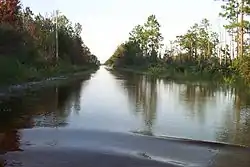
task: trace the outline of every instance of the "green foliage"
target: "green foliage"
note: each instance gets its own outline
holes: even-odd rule
[[[200,59],[213,56],[216,55],[216,50],[215,48],[219,41],[218,40],[218,34],[215,32],[211,31],[211,26],[208,20],[207,19],[203,19],[200,24],[195,24],[188,30],[186,34],[179,36],[177,36],[177,40],[175,42],[177,46],[180,46],[182,52],[187,53],[190,57],[190,59],[195,58],[195,59],[200,58]]]
[[[249,39],[245,39],[245,34],[248,34],[249,32],[250,23],[248,19],[248,16],[250,16],[250,1],[248,0],[224,0],[224,4],[220,7],[222,8],[222,12],[220,14],[221,17],[225,18],[228,22],[228,24],[224,26],[231,34],[232,37],[237,44],[238,55],[236,56],[241,56],[245,55],[245,52],[248,51],[249,53],[249,49],[248,44],[247,45],[245,41]]]
[[[164,67],[157,65],[159,66],[152,66],[148,68],[148,73],[151,75],[157,76],[158,75],[162,75],[165,71],[166,73],[166,69]]]
[[[250,81],[250,58],[249,56],[246,56],[238,58],[236,63],[235,64],[236,69],[238,69],[240,74],[248,81]]]
[[[104,64],[109,65],[114,65],[114,66],[118,65],[120,59],[121,60],[123,56],[124,58],[125,50],[126,52],[125,44],[120,44],[122,45],[119,45],[114,53],[109,60],[106,60],[108,61]]]
[[[250,81],[250,73],[249,68],[250,62],[249,53],[250,55],[249,44],[249,39],[245,38],[246,36],[249,32],[250,23],[248,19],[248,17],[250,14],[250,1],[246,0],[228,0],[224,2],[222,6],[221,5],[222,11],[219,15],[224,18],[228,21],[228,23],[225,27],[231,34],[233,38],[233,42],[237,42],[236,50],[238,51],[238,54],[236,59],[234,59],[229,69],[237,76],[239,76],[243,77],[245,81],[249,83]]]
[[[141,49],[139,44],[133,41],[129,41],[117,47],[117,48],[113,55],[107,60],[105,64],[108,65],[115,67],[136,66],[139,65],[143,65],[147,64],[145,63],[147,58],[142,55],[143,53]]]
[[[137,25],[130,33],[129,40],[123,44],[120,45],[116,50],[113,55],[109,58],[105,64],[110,65],[115,67],[136,66],[143,66],[148,67],[149,65],[157,63],[159,54],[160,54],[160,50],[162,46],[162,42],[163,38],[160,32],[160,25],[155,16],[156,15],[150,15],[144,25]]]
[[[77,22],[74,26],[67,18],[67,17],[61,14],[58,15],[58,24],[57,28],[58,32],[58,59],[56,56],[56,16],[52,15],[47,17],[40,15],[34,15],[30,8],[23,9],[19,6],[12,7],[16,12],[9,15],[7,8],[0,8],[0,12],[2,15],[6,15],[6,19],[2,19],[0,23],[0,58],[1,62],[0,71],[1,71],[0,76],[3,80],[14,80],[17,78],[27,78],[26,76],[30,76],[29,78],[33,78],[37,77],[37,74],[41,75],[46,73],[46,69],[51,75],[57,67],[66,68],[66,66],[60,66],[67,63],[67,67],[72,66],[71,70],[75,66],[82,66],[90,68],[99,66],[100,64],[96,56],[91,53],[89,49],[84,43],[81,37],[82,26]],[[16,5],[20,4],[18,1]]]
[[[245,78],[250,80],[250,72],[248,69],[250,59],[244,57],[244,60],[238,59],[232,60],[230,54],[229,46],[219,47],[218,33],[211,31],[211,25],[207,19],[204,19],[199,23],[194,24],[184,35],[177,36],[175,41],[171,42],[171,46],[166,48],[164,55],[161,56],[160,51],[162,38],[160,32],[160,25],[152,14],[144,25],[138,25],[130,32],[130,36],[128,41],[118,46],[113,55],[107,60],[106,64],[115,67],[113,68],[132,69],[139,71],[143,71],[147,74],[172,78],[190,78],[192,76],[195,78],[208,78],[219,79],[224,82],[229,83],[233,83],[241,77],[239,76],[246,76]]]
[[[154,52],[158,53],[160,48],[162,47],[162,44],[163,38],[160,32],[160,25],[155,15],[150,15],[144,25],[139,25],[134,28],[130,34],[129,41],[131,41],[139,44],[140,48],[143,52],[143,55],[146,56],[157,56],[157,54],[155,55],[153,55],[153,51]]]
[[[245,17],[246,16],[250,15],[250,1],[248,0],[226,0],[228,1],[224,0],[224,4],[221,6],[222,10],[222,12],[218,14],[227,20],[228,20],[228,24],[224,26],[230,31],[235,33],[237,32],[236,28],[242,27],[246,30],[249,29],[250,22],[249,21],[244,19],[244,16],[242,21],[239,17],[242,13]],[[240,22],[243,21],[243,24]]]
[[[164,72],[172,75],[175,73],[181,73],[186,76],[189,73],[195,75],[199,73],[203,75],[208,73],[213,74],[218,72],[227,75],[228,67],[231,63],[228,57],[228,52],[227,48],[221,48],[222,58],[220,59],[216,57],[217,53],[218,38],[218,34],[212,31],[211,30],[211,26],[208,20],[204,19],[198,24],[193,25],[185,34],[178,36],[176,40],[171,43],[171,48],[166,50],[164,56],[161,56],[160,52],[162,37],[160,31],[160,26],[154,15],[151,15],[143,26],[139,25],[134,28],[130,34],[129,40],[119,46],[111,57],[106,63],[116,68],[133,67],[131,68],[137,67],[140,69],[145,69],[149,75],[163,75]]]
[[[170,46],[166,46],[165,55],[161,55],[162,42],[163,38],[160,32],[160,25],[155,16],[151,15],[143,25],[137,25],[130,33],[129,40],[123,44],[119,46],[113,55],[106,63],[117,68],[123,68],[142,69],[152,75],[162,75],[163,73],[173,75],[179,75],[180,73],[185,75],[205,75],[214,78],[220,78],[228,83],[232,83],[242,77],[248,82],[250,82],[250,52],[249,39],[244,39],[244,34],[249,33],[250,22],[248,21],[246,16],[250,16],[250,1],[244,0],[237,1],[235,0],[225,0],[222,6],[222,13],[219,15],[227,19],[228,23],[225,27],[233,38],[232,43],[238,42],[236,48],[232,45],[233,50],[230,50],[230,46],[226,44],[222,47],[218,38],[218,34],[212,30],[211,25],[207,19],[203,19],[200,23],[195,24],[184,34],[177,36],[175,41],[171,41]],[[235,57],[235,49],[241,58],[231,59]]]

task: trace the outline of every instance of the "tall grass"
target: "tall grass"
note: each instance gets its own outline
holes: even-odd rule
[[[51,77],[55,76],[64,75],[71,73],[88,70],[89,69],[94,67],[86,66],[78,66],[66,63],[67,62],[59,61],[56,65],[52,66],[47,66],[46,64],[37,66],[36,64],[27,64],[23,63],[17,59],[12,57],[0,56],[0,83],[3,84],[7,84],[31,81],[37,81],[42,79]]]

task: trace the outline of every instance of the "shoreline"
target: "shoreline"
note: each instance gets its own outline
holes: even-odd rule
[[[113,71],[130,72],[135,74],[151,76],[151,77],[155,77],[161,79],[171,80],[176,81],[205,81],[212,82],[223,85],[231,85],[231,86],[239,84],[241,85],[242,83],[245,87],[246,86],[241,79],[234,79],[230,80],[230,76],[229,78],[227,77],[216,75],[218,76],[212,74],[206,73],[197,73],[199,74],[185,73],[176,72],[173,74],[170,73],[172,72],[167,72],[167,71],[160,73],[151,73],[148,69],[146,70],[139,69],[127,67],[121,68],[114,68],[109,66],[105,66],[105,68],[109,71]]]
[[[78,70],[80,71],[70,73],[70,72],[63,75],[55,75],[47,78],[43,78],[39,80],[35,81],[23,82],[15,84],[1,85],[0,83],[0,100],[4,100],[14,96],[19,96],[26,92],[24,91],[28,89],[36,90],[44,87],[62,84],[68,82],[79,79],[82,79],[88,75],[90,75],[99,69],[99,67],[97,68],[93,68],[85,70]]]

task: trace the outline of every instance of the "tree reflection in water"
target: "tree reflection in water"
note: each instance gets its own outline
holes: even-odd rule
[[[37,127],[62,127],[67,125],[67,118],[72,111],[76,112],[80,110],[80,93],[85,80],[89,78],[89,76],[83,80],[77,80],[69,84],[58,86],[49,87],[38,91],[27,91],[26,95],[22,97],[14,97],[7,101],[1,101],[0,104],[0,151],[6,150],[10,151],[19,150],[19,140],[20,138],[18,129],[23,129]]]
[[[217,139],[223,142],[227,142],[244,145],[249,146],[250,144],[250,95],[249,91],[240,87],[233,89],[232,93],[233,103],[233,107],[230,109],[233,111],[228,111],[230,114],[225,115],[225,119],[224,123],[226,128],[218,132],[218,136]]]
[[[128,94],[128,99],[130,102],[130,104],[135,104],[132,106],[135,106],[134,110],[135,114],[141,113],[143,117],[144,121],[144,126],[143,130],[138,131],[135,133],[139,133],[147,135],[153,135],[153,131],[152,129],[156,118],[157,106],[157,80],[156,78],[143,75],[139,75],[125,72],[116,72],[112,71],[111,73],[117,77],[126,78],[123,83],[124,88],[127,90]]]
[[[250,146],[250,112],[249,108],[250,100],[250,95],[245,88],[238,87],[223,86],[210,82],[181,82],[159,79],[152,77],[125,72],[111,72],[111,78],[108,72],[105,77],[95,79],[87,83],[92,83],[98,80],[107,79],[113,85],[101,87],[94,84],[85,88],[82,84],[87,82],[77,81],[59,86],[49,87],[39,91],[30,91],[24,96],[20,98],[16,97],[4,102],[0,102],[0,133],[3,134],[18,129],[38,127],[65,127],[70,123],[74,126],[82,125],[107,130],[112,130],[113,125],[111,120],[115,118],[117,123],[123,119],[124,114],[118,111],[120,106],[114,103],[115,101],[124,102],[129,107],[125,107],[123,111],[126,112],[126,119],[121,126],[129,126],[123,129],[136,129],[140,133],[150,135],[164,135],[191,138],[199,140],[209,140],[227,142],[238,144],[244,144]],[[111,99],[105,101],[110,108],[101,108],[103,102],[92,102],[98,96],[88,97],[93,93],[107,93],[110,89],[120,91],[117,96],[114,90],[112,95],[107,97]],[[90,112],[85,112],[83,117],[79,111],[84,104]],[[107,127],[98,124],[97,120],[102,120]],[[80,98],[90,98],[85,101],[80,102]],[[82,91],[83,86],[85,91],[89,93],[85,94]],[[112,112],[102,112],[112,109]],[[120,89],[114,89],[112,86],[118,87]],[[79,118],[71,115],[75,115],[79,114]],[[102,92],[103,87],[108,89]],[[122,98],[122,99],[117,100],[113,98]],[[73,124],[70,120],[76,121]]]
[[[133,104],[134,107],[132,108],[135,113],[141,113],[144,119],[144,129],[138,133],[141,133],[149,135],[153,135],[158,127],[154,130],[154,125],[159,121],[156,117],[158,112],[163,112],[159,107],[160,99],[167,94],[171,95],[175,94],[174,101],[178,100],[175,107],[181,106],[182,111],[178,111],[189,121],[193,120],[198,122],[193,124],[199,126],[212,126],[213,130],[210,131],[211,135],[215,135],[214,140],[224,142],[228,142],[236,144],[240,144],[250,145],[250,94],[246,89],[241,87],[242,86],[233,87],[212,82],[193,82],[173,81],[162,79],[158,79],[144,75],[140,75],[129,72],[117,72],[111,71],[112,74],[116,76],[118,80],[123,80],[122,85],[128,92],[128,99],[130,104]],[[213,121],[221,121],[213,125]],[[199,135],[199,132],[194,132],[194,135]],[[175,119],[172,121],[177,123]],[[164,103],[164,100],[160,102]],[[169,113],[165,113],[166,116]],[[179,121],[178,124],[182,124]]]

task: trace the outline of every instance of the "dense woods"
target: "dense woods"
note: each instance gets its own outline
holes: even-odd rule
[[[0,0],[0,80],[3,82],[13,82],[19,80],[32,80],[43,77],[48,77],[57,74],[63,74],[69,72],[93,68],[98,67],[100,63],[97,59],[97,57],[91,53],[89,48],[85,45],[81,36],[82,26],[78,23],[74,24],[65,16],[58,11],[54,12],[47,16],[42,16],[41,14],[35,15],[29,7],[25,8],[22,7],[20,0]]]
[[[155,15],[150,15],[144,24],[135,26],[129,35],[129,39],[122,44],[118,46],[113,55],[107,60],[106,64],[114,67],[115,68],[125,68],[146,71],[155,74],[162,74],[175,75],[181,73],[195,75],[204,75],[221,78],[232,81],[242,77],[246,81],[250,82],[250,73],[249,68],[250,60],[249,56],[250,52],[249,48],[250,44],[249,33],[250,25],[247,19],[250,14],[250,2],[245,0],[238,1],[236,0],[223,1],[223,4],[219,16],[227,20],[228,25],[224,25],[224,30],[230,37],[230,41],[222,41],[221,36],[221,32],[217,32],[213,31],[209,20],[205,18],[190,27],[185,34],[181,34],[163,48],[163,38],[160,29],[161,27]]]

